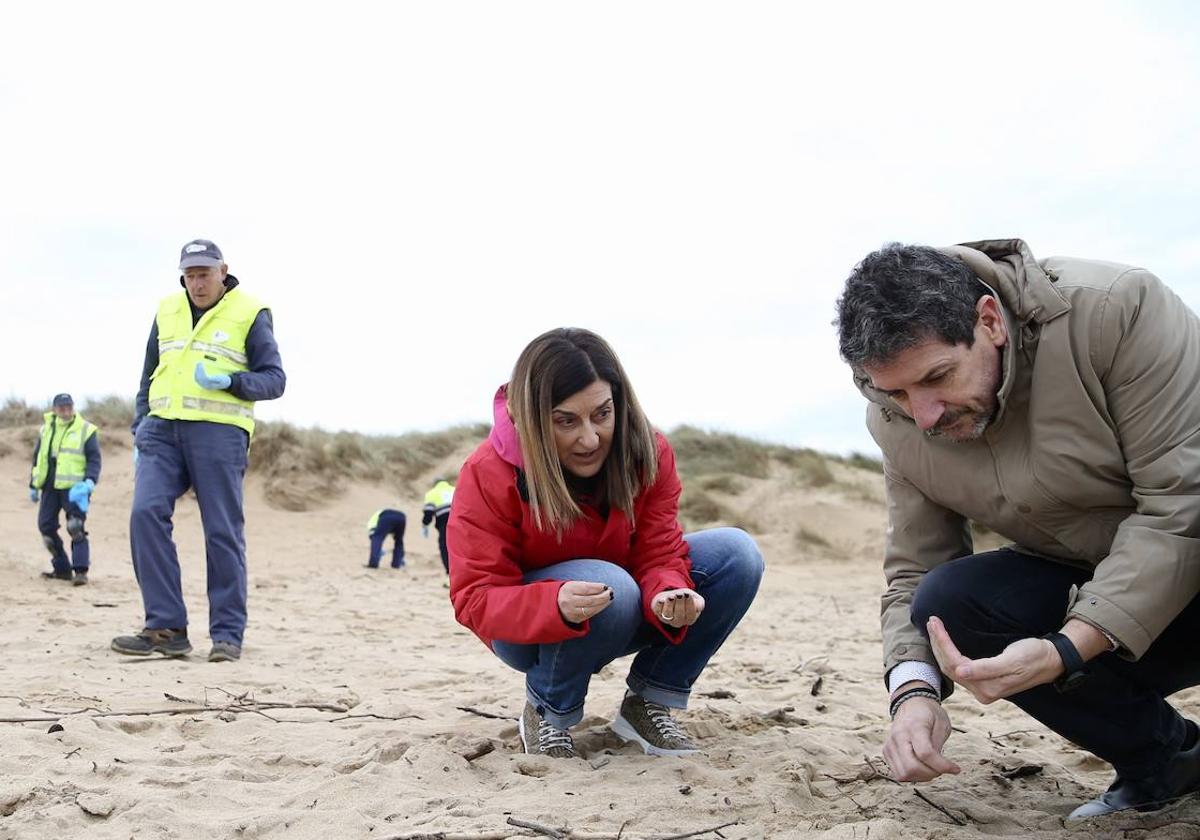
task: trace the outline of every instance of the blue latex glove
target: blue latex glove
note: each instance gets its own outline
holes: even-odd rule
[[[429,534],[428,527],[427,525],[423,525],[422,528],[422,536],[426,538],[427,538]]]
[[[30,501],[33,503],[37,503],[39,499],[39,489],[30,487],[29,490]]]
[[[208,390],[224,390],[231,386],[231,375],[219,373],[211,376],[207,374],[204,368],[203,362],[197,362],[195,369],[195,381],[204,388]]]
[[[90,479],[85,479],[84,481],[78,482],[72,486],[68,492],[69,501],[77,506],[82,512],[87,513],[90,501],[90,495],[94,489],[94,482]]]

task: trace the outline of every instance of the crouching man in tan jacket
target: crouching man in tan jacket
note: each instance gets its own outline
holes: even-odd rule
[[[1036,260],[1023,241],[1003,239],[947,248],[891,245],[866,257],[851,273],[838,306],[840,349],[868,401],[867,424],[883,453],[889,517],[882,616],[885,670],[893,720],[883,753],[897,780],[923,781],[960,770],[942,751],[952,727],[940,702],[957,682],[985,704],[1006,698],[1048,727],[1115,766],[1116,780],[1105,793],[1071,812],[1074,819],[1126,809],[1151,810],[1200,787],[1200,749],[1196,724],[1184,718],[1163,698],[1200,680],[1200,341],[1200,320],[1147,270],[1067,257]],[[974,554],[968,521],[980,522],[1014,543],[1005,549]]]

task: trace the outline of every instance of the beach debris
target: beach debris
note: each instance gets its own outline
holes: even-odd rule
[[[1001,768],[999,775],[1008,780],[1023,778],[1040,774],[1043,770],[1043,765],[1037,764],[1023,764],[1010,769]]]
[[[111,815],[116,806],[115,800],[107,794],[91,793],[81,793],[76,797],[75,802],[85,813],[98,817],[105,818]]]
[[[458,706],[457,709],[464,712],[488,719],[507,720],[511,720],[515,719],[515,715],[505,715],[488,712],[469,706]]]
[[[47,734],[51,734],[64,731],[64,727],[59,723],[55,722],[47,729]]]
[[[919,789],[914,788],[914,795],[943,814],[957,825],[962,826],[967,825],[967,821],[963,818],[953,813],[944,806],[939,804],[931,799]]]
[[[485,740],[477,743],[467,752],[461,755],[467,762],[471,762],[488,754],[494,751],[496,747],[495,743],[489,740]]]

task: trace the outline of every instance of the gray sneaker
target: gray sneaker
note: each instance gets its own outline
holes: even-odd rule
[[[241,653],[241,647],[232,642],[228,641],[214,641],[208,659],[209,662],[235,661],[240,659]]]
[[[519,722],[519,731],[524,751],[528,754],[540,754],[556,758],[573,758],[577,756],[572,738],[568,731],[554,726],[539,715],[536,708],[527,701]]]
[[[648,701],[637,695],[629,694],[623,700],[617,715],[610,726],[614,733],[624,740],[638,743],[646,754],[672,756],[692,755],[699,751],[673,718],[668,708],[660,704]]]
[[[74,572],[73,585],[78,586],[86,585],[88,582],[87,570],[77,570]]]

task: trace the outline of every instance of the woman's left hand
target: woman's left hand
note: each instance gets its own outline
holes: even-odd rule
[[[651,603],[652,610],[666,625],[677,628],[694,624],[705,608],[705,599],[692,589],[675,589],[662,592],[655,596]]]

